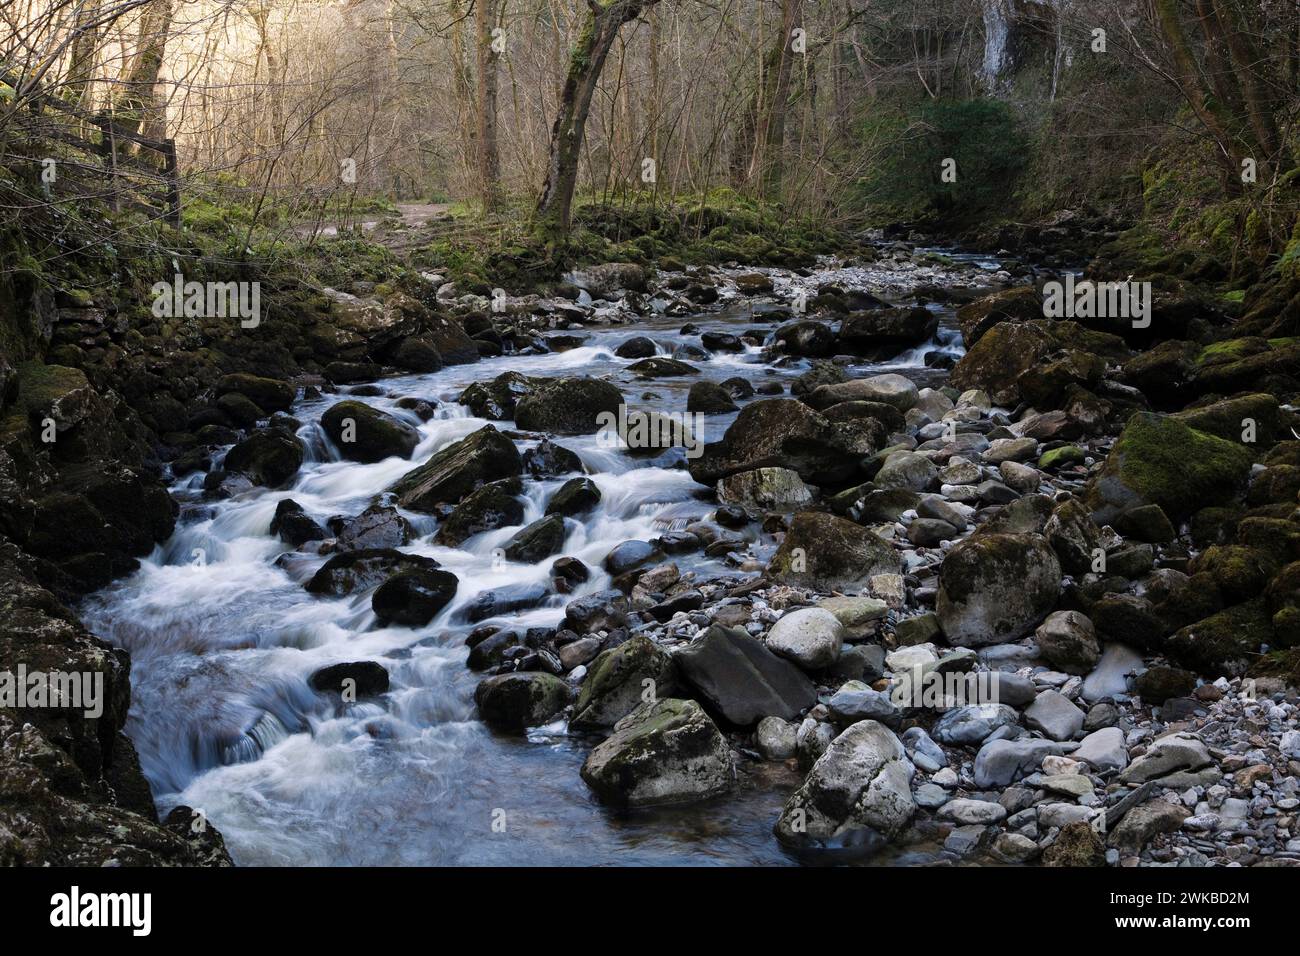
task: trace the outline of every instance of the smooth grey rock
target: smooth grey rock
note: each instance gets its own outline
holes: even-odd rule
[[[1039,730],[1052,740],[1061,741],[1071,740],[1081,731],[1085,717],[1085,713],[1066,697],[1056,690],[1048,690],[1039,694],[1035,701],[1024,712],[1025,724],[1030,728]]]

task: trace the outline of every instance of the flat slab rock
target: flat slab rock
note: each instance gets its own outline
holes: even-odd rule
[[[676,653],[675,658],[682,676],[721,717],[735,726],[750,726],[766,716],[776,716],[789,721],[816,702],[816,688],[798,667],[778,657],[742,629],[712,625],[701,639]]]

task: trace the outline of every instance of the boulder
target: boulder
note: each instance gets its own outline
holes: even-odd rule
[[[466,495],[440,524],[434,538],[435,543],[457,548],[472,536],[487,531],[523,523],[525,511],[521,497],[522,487],[518,479],[508,478],[485,484]]]
[[[676,691],[675,672],[672,658],[644,635],[638,635],[620,645],[601,652],[590,665],[579,691],[570,725],[575,731],[611,727],[646,701],[670,696]]]
[[[343,596],[378,586],[398,572],[408,570],[436,570],[439,566],[435,560],[423,556],[406,554],[392,549],[350,551],[334,555],[315,573],[305,586],[309,593],[336,596]]]
[[[740,629],[713,625],[696,641],[676,654],[675,659],[682,677],[711,709],[731,724],[740,727],[751,726],[764,716],[776,716],[791,720],[816,702],[816,688],[796,666],[776,656],[759,641]]]
[[[561,551],[567,534],[563,517],[557,514],[551,514],[529,524],[516,533],[504,546],[504,556],[511,561],[530,563],[536,563]]]
[[[863,839],[871,833],[885,839],[899,832],[916,811],[910,785],[914,770],[900,741],[888,728],[875,720],[863,720],[850,726],[833,740],[814,765],[803,784],[786,802],[774,830],[779,840],[791,846],[810,849],[831,849],[877,845],[879,839]],[[870,831],[866,835],[854,831]]]
[[[371,506],[359,515],[350,518],[340,517],[331,518],[327,524],[335,537],[334,550],[341,551],[365,549],[398,548],[408,543],[414,535],[409,522],[394,508],[377,504]]]
[[[589,511],[601,501],[600,490],[592,480],[584,477],[571,479],[558,489],[547,504],[545,513],[574,517]]]
[[[978,299],[959,308],[956,317],[966,348],[970,349],[995,325],[1002,322],[1025,322],[1044,318],[1043,305],[1038,291],[1031,286],[1006,289]]]
[[[716,489],[719,502],[747,505],[767,511],[791,512],[811,504],[814,496],[812,491],[803,481],[797,473],[789,469],[772,467],[736,473],[718,481]]]
[[[457,399],[458,404],[468,407],[475,416],[498,421],[513,420],[518,401],[543,385],[554,380],[529,376],[511,371],[500,375],[488,382],[476,382],[465,389]]]
[[[458,585],[458,578],[453,574],[442,569],[414,568],[395,573],[379,586],[372,597],[372,607],[381,625],[394,625],[419,628],[426,625],[454,598]]]
[[[827,610],[813,607],[788,612],[775,623],[767,634],[766,642],[769,649],[808,670],[824,669],[835,662],[841,651],[843,640],[843,626],[834,614]]]
[[[419,432],[412,426],[363,402],[346,400],[333,404],[322,416],[320,424],[343,458],[361,463],[374,463],[390,457],[409,459],[419,441]]]
[[[301,441],[286,428],[274,427],[256,432],[232,447],[227,453],[223,465],[225,471],[243,474],[256,484],[272,488],[284,486],[296,475],[304,460],[305,453]]]
[[[388,671],[379,663],[372,661],[359,661],[334,664],[315,671],[309,679],[310,686],[317,691],[337,693],[348,696],[354,701],[360,698],[380,695],[388,691],[390,684]]]
[[[389,490],[396,494],[400,505],[415,511],[433,511],[438,505],[457,502],[484,483],[521,475],[522,461],[513,443],[492,426],[487,426],[439,450],[426,462],[399,479]]]
[[[691,413],[714,414],[728,414],[738,409],[729,392],[716,383],[700,380],[692,385],[687,396],[687,411]]]
[[[569,687],[563,680],[548,673],[534,671],[502,674],[486,678],[475,689],[475,701],[483,720],[490,725],[504,730],[519,731],[529,727],[546,724],[564,709],[569,699]]]
[[[708,486],[732,474],[763,468],[785,468],[795,471],[806,481],[825,483],[845,480],[858,472],[858,460],[875,452],[884,437],[883,428],[869,422],[832,423],[800,401],[788,399],[772,399],[755,402],[745,407],[729,427],[721,441],[706,444],[701,455],[688,461],[688,469],[695,480]]]
[[[936,611],[948,642],[955,646],[976,647],[1018,640],[1030,631],[1056,604],[1062,576],[1059,561],[1043,536],[1034,534],[981,534],[967,539],[954,546],[941,565]]]
[[[796,515],[785,538],[769,563],[766,574],[775,582],[825,591],[862,590],[876,574],[901,573],[902,565],[898,554],[888,542],[854,522],[821,512],[803,512]]]
[[[286,382],[246,373],[232,373],[223,376],[218,380],[215,390],[217,396],[233,393],[241,394],[252,401],[264,412],[289,411],[296,396],[296,389]]]
[[[919,402],[919,390],[913,382],[902,375],[888,373],[836,384],[823,385],[813,390],[806,400],[814,409],[823,410],[841,403],[859,401],[874,402],[888,405],[904,413]]]
[[[1171,520],[1179,521],[1208,506],[1224,504],[1243,494],[1251,467],[1251,455],[1242,446],[1196,430],[1171,417],[1139,412],[1130,418],[1119,440],[1115,443],[1100,474],[1092,481],[1086,500],[1098,524],[1110,523],[1124,512],[1146,504],[1157,504]]]
[[[329,537],[329,532],[307,514],[301,505],[291,499],[284,499],[278,503],[269,529],[270,533],[291,546],[296,547],[310,541],[323,540]]]
[[[608,382],[586,377],[576,377],[549,381],[519,400],[515,409],[515,421],[520,428],[564,435],[592,434],[602,427],[605,415],[617,417],[624,400],[618,388]]]
[[[1036,632],[1036,640],[1042,657],[1054,667],[1066,673],[1086,675],[1095,667],[1101,656],[1101,649],[1092,623],[1087,616],[1078,611],[1058,611],[1050,614]]]
[[[930,341],[938,330],[939,313],[919,306],[910,308],[896,308],[850,314],[842,320],[838,335],[840,350],[856,353],[888,347],[905,347]]]
[[[726,792],[735,784],[735,770],[729,746],[721,733],[696,702],[669,698],[643,704],[616,724],[612,735],[592,750],[581,770],[581,777],[601,800],[625,808],[670,805],[702,800]]]

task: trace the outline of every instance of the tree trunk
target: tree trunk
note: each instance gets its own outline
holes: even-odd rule
[[[539,239],[553,247],[566,241],[571,228],[571,214],[586,123],[594,93],[609,52],[621,26],[656,4],[659,0],[588,0],[589,11],[582,31],[571,53],[565,81],[560,95],[559,108],[552,130],[546,179],[534,216],[534,230]]]
[[[802,24],[802,0],[782,0],[782,20],[778,42],[772,49],[769,61],[774,66],[764,79],[763,105],[754,137],[754,148],[748,178],[757,184],[761,195],[772,196],[779,188],[782,176],[782,160],[781,153],[784,143],[787,109],[790,96],[791,75],[795,53],[792,48],[794,30]]]
[[[118,123],[136,133],[147,126],[152,130],[165,129],[164,107],[158,100],[156,88],[172,19],[172,0],[153,0],[144,9],[141,23],[138,49],[126,82],[126,96],[120,105],[127,113]]]
[[[99,28],[96,24],[100,9],[100,0],[81,0],[76,7],[74,29],[78,31],[72,46],[67,86],[73,95],[74,102],[79,106],[88,107],[99,37]]]
[[[491,213],[499,207],[499,190],[500,166],[497,127],[498,70],[499,53],[493,47],[492,31],[496,20],[496,5],[494,0],[474,0],[477,49],[477,131],[479,190],[484,212]]]

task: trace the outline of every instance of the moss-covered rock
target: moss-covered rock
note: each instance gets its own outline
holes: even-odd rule
[[[1257,599],[1228,608],[1210,617],[1180,629],[1166,641],[1166,652],[1173,659],[1209,678],[1244,675],[1260,656],[1263,646],[1271,644],[1274,638],[1271,618],[1264,598]]]
[[[981,534],[962,541],[949,551],[941,566],[936,611],[945,635],[951,645],[975,647],[1017,640],[1026,634],[1053,609],[1059,594],[1062,572],[1056,555],[1043,536],[1035,534]]]
[[[434,539],[436,543],[457,548],[471,536],[487,531],[522,523],[525,512],[521,498],[522,485],[517,478],[507,478],[482,485],[464,498],[440,524]]]
[[[246,475],[256,484],[272,488],[281,487],[296,475],[304,460],[305,452],[301,441],[286,428],[274,427],[256,432],[232,447],[225,457],[223,467],[228,472],[235,472]]]
[[[668,699],[643,704],[616,724],[614,733],[590,753],[581,770],[581,777],[602,801],[629,808],[675,804],[697,801],[724,793],[734,785],[735,771],[728,743],[696,701]]]
[[[1278,399],[1266,393],[1254,393],[1194,407],[1174,414],[1170,417],[1200,431],[1233,442],[1245,445],[1253,454],[1272,445],[1282,433]]]
[[[545,724],[561,712],[568,703],[570,694],[568,685],[562,680],[546,672],[524,672],[491,676],[482,681],[475,690],[475,702],[484,721],[494,727],[505,730],[521,731],[528,727]]]
[[[518,400],[515,409],[515,421],[520,428],[566,435],[592,434],[601,428],[606,415],[616,418],[624,399],[618,388],[607,382],[591,378],[567,378],[547,382]]]
[[[675,667],[668,654],[644,636],[640,635],[599,654],[591,664],[581,686],[571,722],[572,728],[586,730],[612,726],[645,701],[674,693],[676,689]]]
[[[796,515],[782,543],[770,561],[767,570],[768,577],[776,582],[827,591],[850,591],[865,588],[873,575],[884,573],[901,573],[901,559],[888,542],[854,522],[829,514],[817,512],[803,512]]]
[[[1109,523],[1123,512],[1145,504],[1158,504],[1172,520],[1180,520],[1209,505],[1225,504],[1244,492],[1252,457],[1239,445],[1195,430],[1172,418],[1149,413],[1137,413],[1130,419],[1111,452],[1100,475],[1091,483],[1086,499],[1098,523]]]
[[[489,424],[466,437],[438,451],[426,462],[405,475],[388,490],[396,494],[400,505],[418,511],[431,511],[441,504],[457,502],[483,483],[521,475],[522,460],[514,444]]]
[[[419,433],[415,428],[391,415],[360,401],[345,400],[332,405],[322,416],[320,425],[345,459],[365,463],[374,463],[390,457],[409,459],[419,441]]]
[[[956,318],[967,349],[971,348],[995,325],[1002,322],[1027,322],[1044,317],[1042,300],[1037,290],[1031,286],[1006,289],[976,300],[958,309]]]

